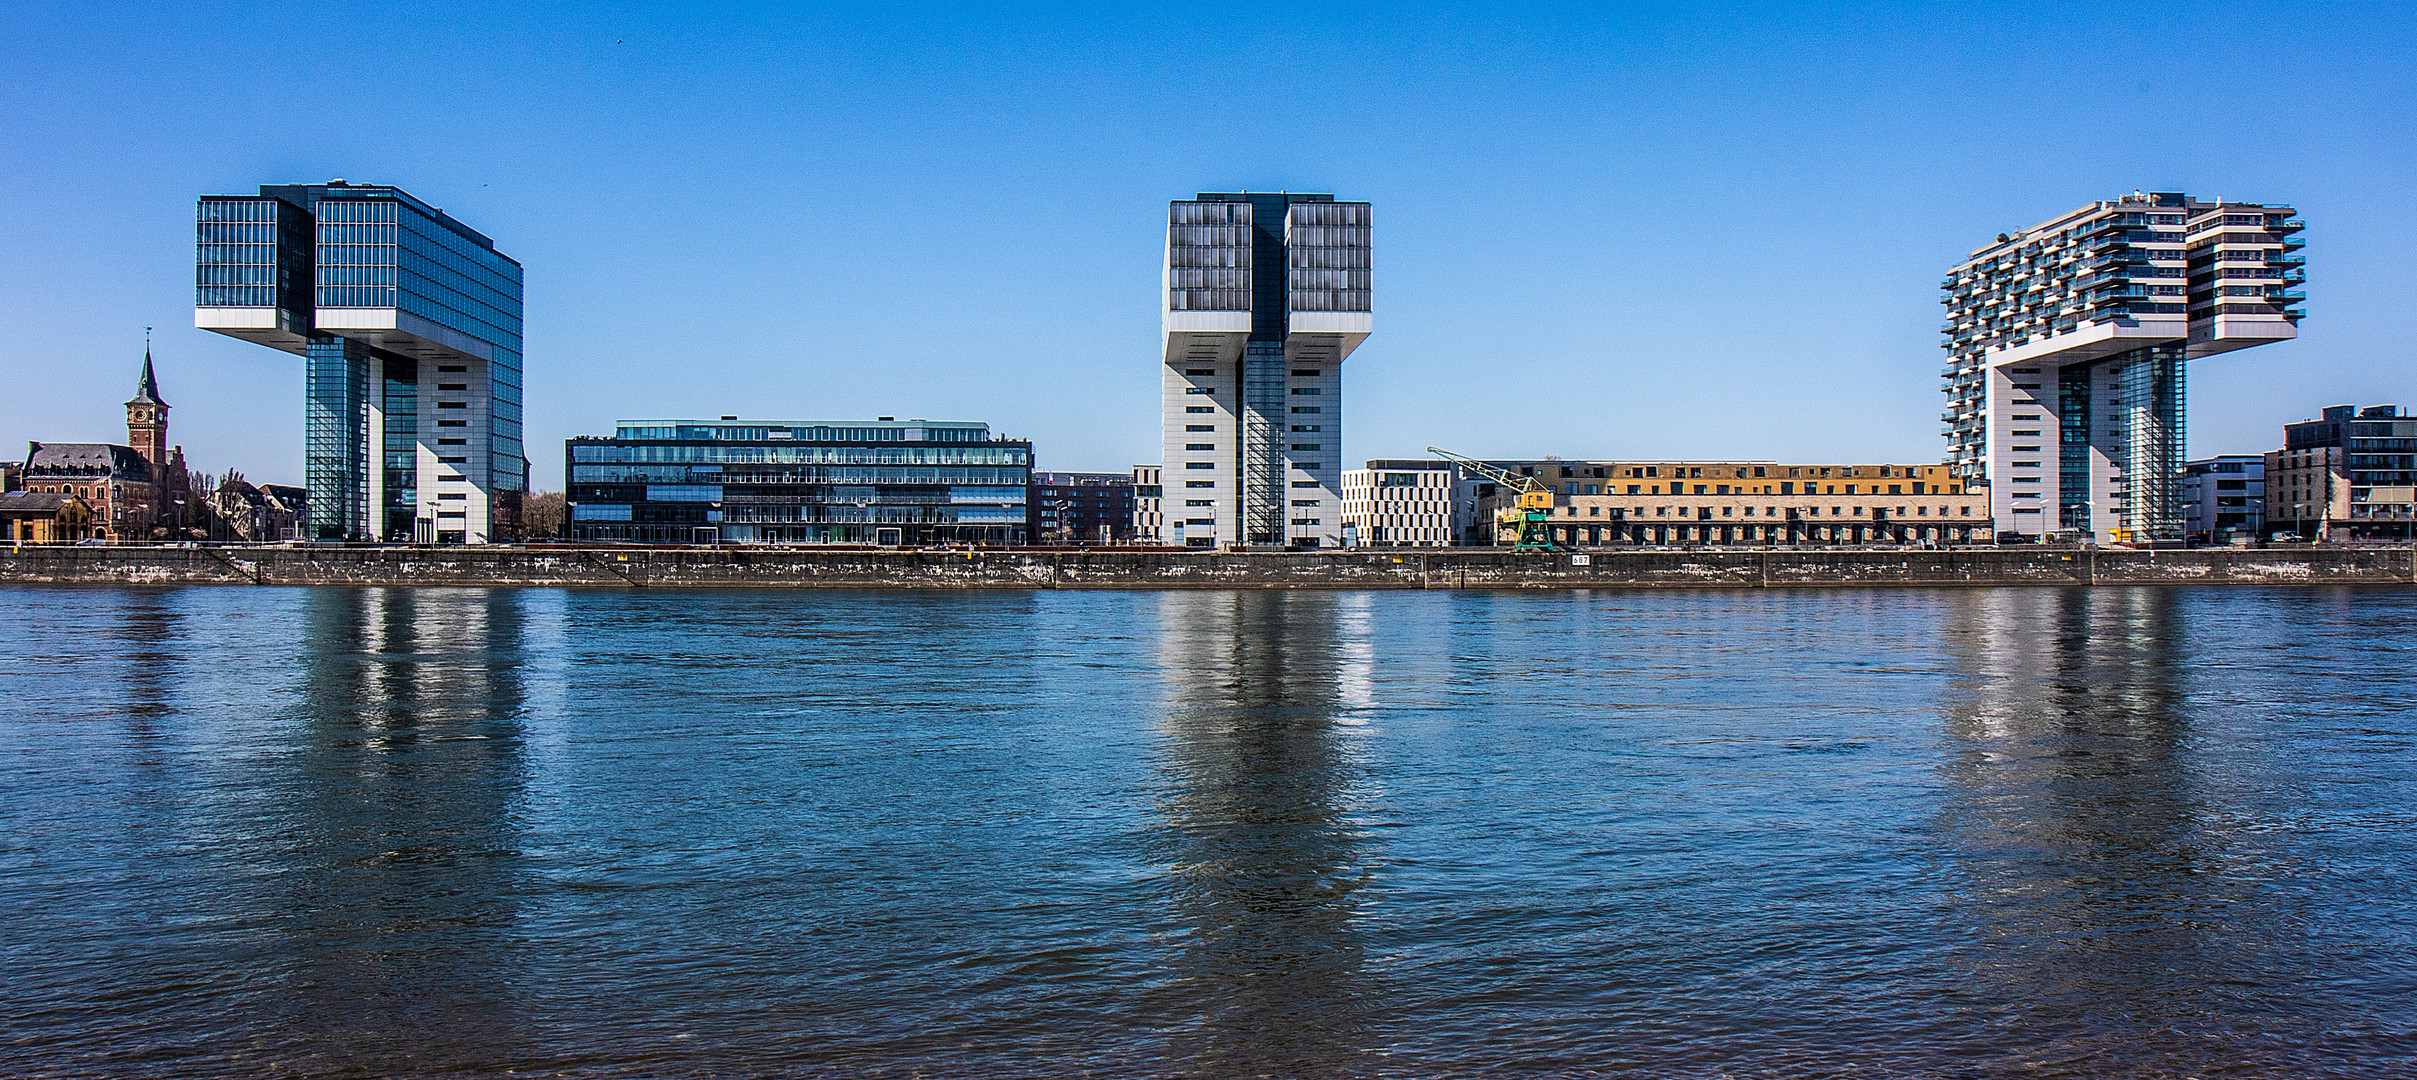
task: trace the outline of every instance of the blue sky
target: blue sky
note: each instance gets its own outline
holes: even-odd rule
[[[2417,19],[2409,5],[1902,5],[1829,13],[1815,5],[1375,7],[1279,5],[717,8],[708,16],[648,5],[216,5],[183,11],[14,2],[0,15],[0,441],[119,439],[147,324],[188,459],[269,481],[300,481],[300,360],[190,326],[193,196],[335,177],[401,185],[486,232],[527,267],[528,432],[539,487],[559,487],[562,439],[643,415],[976,419],[1036,441],[1043,468],[1115,470],[1156,457],[1158,280],[1165,201],[1205,190],[1312,189],[1376,204],[1376,333],[1347,364],[1347,459],[1416,454],[1430,443],[1472,454],[1930,462],[1939,459],[1940,271],[1993,234],[2137,188],[2297,205],[2308,223],[2310,315],[2298,340],[2193,365],[2190,452],[2258,452],[2327,403],[2417,403],[2410,320],[2417,297]]]

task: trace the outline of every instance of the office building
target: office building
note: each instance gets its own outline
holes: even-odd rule
[[[1371,332],[1371,205],[1321,194],[1205,193],[1170,204],[1164,279],[1162,439],[1167,542],[1191,546],[1333,546],[1341,540],[1342,363]]]
[[[1550,526],[1556,543],[1571,546],[1817,546],[1875,544],[1974,544],[1994,541],[1987,488],[1968,485],[1944,465],[1784,465],[1772,462],[1640,462],[1547,460],[1540,462],[1488,462],[1553,490],[1555,499]],[[1516,537],[1497,530],[1495,514],[1516,496],[1491,482],[1478,481],[1466,520],[1466,543],[1509,544]]]
[[[1135,465],[1132,471],[1134,498],[1133,535],[1136,543],[1154,545],[1163,543],[1164,515],[1160,465]]]
[[[2196,200],[2179,193],[2138,194],[2093,203],[1981,246],[1944,279],[1948,462],[1963,481],[1989,483],[1999,528],[2037,538],[2061,534],[2112,542],[2180,542],[2185,526],[2180,494],[2186,408],[2185,361],[2293,338],[2301,315],[2301,223],[2288,206]]]
[[[2234,537],[2251,538],[2262,535],[2264,457],[2256,455],[2227,455],[2186,462],[2180,489],[2184,510],[2186,540],[2191,543],[2214,544],[2229,543]]]
[[[1451,462],[1429,459],[1367,461],[1364,469],[1345,471],[1341,490],[1341,515],[1347,544],[1372,546],[1451,546],[1455,541],[1452,510],[1455,470]]]
[[[1040,544],[1092,544],[1131,543],[1134,538],[1135,493],[1134,477],[1129,473],[1061,473],[1039,472],[1032,474],[1029,499],[1032,542]]]
[[[196,326],[305,357],[305,470],[311,539],[477,544],[518,537],[518,506],[529,475],[522,440],[522,268],[480,233],[398,188],[335,182],[261,187],[257,196],[204,196],[198,202]]]
[[[2345,405],[2326,408],[2318,419],[2285,425],[2285,447],[2265,455],[2266,527],[2276,538],[2336,542],[2410,541],[2417,523],[2417,418],[2390,404],[2363,408]]]
[[[31,442],[18,479],[29,494],[76,495],[83,511],[62,502],[52,509],[67,516],[89,512],[89,520],[73,525],[86,538],[125,542],[191,538],[188,530],[202,524],[205,510],[189,489],[189,474],[181,448],[168,442],[168,404],[161,397],[151,356],[146,351],[135,396],[125,403],[128,444],[49,442]]]
[[[571,539],[690,543],[878,544],[887,546],[1016,545],[1027,543],[1031,442],[995,437],[986,424],[908,420],[774,422],[724,416],[719,420],[621,420],[613,437],[578,437],[566,443],[566,482]]]

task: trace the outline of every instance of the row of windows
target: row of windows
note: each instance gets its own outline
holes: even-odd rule
[[[571,459],[576,462],[686,462],[720,464],[891,465],[1030,465],[1030,451],[1022,446],[953,446],[947,445],[853,446],[802,445],[794,446],[650,445],[582,443],[571,446]]]
[[[1672,517],[1672,506],[1635,506],[1629,511],[1633,517]],[[1721,517],[1739,516],[1756,517],[1756,506],[1739,507],[1724,506],[1718,508]],[[1859,506],[1845,507],[1833,505],[1828,508],[1830,516],[1865,516],[1867,507]],[[1894,511],[1897,516],[1931,516],[1931,507],[1924,505],[1912,506],[1910,515],[1906,506],[1896,507]],[[1687,518],[1692,514],[1709,514],[1714,507],[1677,507],[1677,517]],[[1766,506],[1761,508],[1761,516],[1768,518],[1782,517],[1788,508]],[[1815,506],[1800,507],[1802,515],[1808,517],[1821,517],[1822,508]],[[1589,517],[1601,517],[1602,506],[1585,507]],[[1965,517],[1973,516],[1973,506],[1952,507]],[[1937,517],[1951,516],[1951,506],[1938,506]],[[1579,506],[1568,506],[1565,516],[1578,517]]]

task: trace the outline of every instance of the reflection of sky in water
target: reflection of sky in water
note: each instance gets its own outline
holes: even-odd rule
[[[1574,1073],[2391,1074],[2417,1020],[2410,914],[2417,777],[2409,660],[2417,597],[2400,590],[2043,590],[1618,593],[669,593],[204,589],[6,591],[23,650],[0,673],[0,810],[12,824],[0,863],[10,975],[0,995],[0,1073],[546,1072],[592,1075],[851,1074],[1386,1075]]]

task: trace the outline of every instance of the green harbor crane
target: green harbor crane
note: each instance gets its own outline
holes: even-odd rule
[[[1517,496],[1511,505],[1502,506],[1497,513],[1497,535],[1504,530],[1515,530],[1516,541],[1512,551],[1556,551],[1548,521],[1555,502],[1552,489],[1531,477],[1515,476],[1507,471],[1483,462],[1430,446],[1427,453],[1454,462]]]

